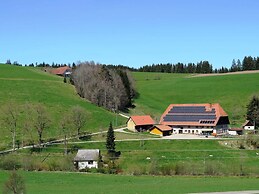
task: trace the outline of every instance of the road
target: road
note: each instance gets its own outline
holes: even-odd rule
[[[214,192],[200,193],[198,194],[259,194],[259,190],[252,190],[248,191],[236,191],[222,192]],[[197,194],[199,193],[194,193]],[[192,194],[194,194],[193,192]]]

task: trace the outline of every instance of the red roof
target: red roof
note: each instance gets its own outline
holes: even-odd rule
[[[199,126],[216,126],[217,122],[219,121],[220,117],[228,117],[228,116],[221,106],[217,103],[215,104],[211,104],[208,103],[204,104],[172,104],[168,106],[168,107],[161,117],[160,122],[160,124],[169,125],[180,125]],[[182,117],[189,116],[194,116],[200,114],[198,113],[192,112],[194,113],[173,113],[169,112],[175,107],[205,107],[205,113],[204,111],[205,116],[207,114],[215,115],[215,119],[206,119],[206,121],[205,122],[197,121],[187,121],[189,120],[182,122],[184,121],[164,121],[164,117],[167,115],[172,115],[170,116],[177,115],[181,115]],[[212,110],[216,112],[214,113],[210,113]]]
[[[135,124],[136,126],[143,125],[154,125],[155,123],[155,121],[150,117],[152,116],[146,115],[142,116],[132,116],[128,119],[132,119],[132,120]]]
[[[166,125],[155,125],[149,130],[151,130],[155,127],[161,131],[171,131],[172,129],[172,128]]]
[[[67,70],[71,71],[71,68],[67,66],[63,66],[65,67],[60,67],[52,70],[52,73],[58,75],[63,75]]]

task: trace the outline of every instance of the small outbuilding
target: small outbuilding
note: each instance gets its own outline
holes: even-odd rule
[[[247,121],[242,125],[244,130],[255,130],[255,127],[253,123],[251,123],[253,122],[249,120],[245,120]]]
[[[127,124],[127,125],[128,130],[135,132],[139,132],[146,131],[152,127],[155,123],[155,122],[151,117],[150,115],[145,115],[141,116],[132,116],[128,119]]]
[[[153,134],[163,136],[168,136],[172,134],[172,127],[171,127],[164,125],[155,125],[149,129],[151,134]]]
[[[243,135],[243,133],[244,129],[242,128],[229,128],[228,130],[228,134],[231,135]]]
[[[77,169],[80,170],[86,169],[89,168],[98,168],[98,164],[100,157],[100,150],[98,149],[80,149],[82,150],[78,150],[77,154],[74,159],[74,163]]]

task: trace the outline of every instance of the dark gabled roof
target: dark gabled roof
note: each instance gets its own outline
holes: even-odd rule
[[[128,121],[131,119],[135,124],[136,126],[147,125],[154,125],[155,123],[155,121],[151,118],[152,117],[148,115],[144,115],[142,116],[131,116]]]
[[[215,126],[217,125],[218,121],[223,122],[219,119],[224,117],[223,121],[225,122],[225,124],[229,124],[228,117],[226,113],[219,104],[212,104],[206,103],[208,104],[172,104],[168,106],[168,107],[162,116],[160,120],[160,124],[176,126],[179,125],[200,126],[206,126],[210,127]]]
[[[77,154],[74,159],[74,161],[97,161],[99,159],[100,151],[99,149],[80,149],[82,150],[78,150]]]
[[[242,125],[243,127],[248,126],[254,126],[254,125],[250,120],[246,120],[246,122]]]

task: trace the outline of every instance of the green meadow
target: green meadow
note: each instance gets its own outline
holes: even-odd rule
[[[251,190],[259,190],[258,178],[236,177],[176,177],[162,176],[158,177],[154,176],[132,176],[110,175],[79,173],[47,172],[34,172],[18,171],[24,177],[28,194],[33,193],[41,194],[50,193],[60,194],[92,193],[103,193],[107,194],[112,193],[144,193],[185,193],[208,192],[230,191]],[[3,184],[8,178],[9,172],[5,171],[0,171],[0,188]]]
[[[213,140],[163,140],[159,138],[155,140],[138,140],[116,141],[116,150],[120,151],[121,155],[116,162],[120,169],[120,173],[126,175],[190,175],[195,176],[199,175],[224,176],[259,176],[259,168],[258,163],[259,159],[258,150],[246,149],[238,149],[235,143],[237,140],[233,139],[225,140],[211,139]],[[64,144],[52,145],[45,148],[39,153],[31,153],[30,150],[23,150],[18,154],[12,155],[21,161],[27,158],[33,158],[41,160],[47,156],[45,164],[50,164],[54,161],[58,161],[62,158],[64,151]],[[100,149],[102,155],[105,157],[107,151],[105,145],[105,141],[99,142],[85,142],[75,143],[70,141],[69,148],[71,149],[70,158],[74,158],[76,154],[76,150],[73,151],[73,148],[80,149]],[[3,156],[2,158],[3,162],[5,159]]]
[[[116,116],[114,114],[83,99],[78,96],[73,86],[69,84],[65,84],[62,78],[45,72],[38,68],[13,66],[0,64],[0,108],[7,103],[14,103],[19,105],[23,105],[27,103],[35,104],[40,103],[46,107],[51,118],[51,124],[50,128],[43,132],[43,139],[52,138],[56,138],[61,136],[61,133],[58,128],[59,120],[68,112],[70,108],[77,105],[83,107],[86,111],[88,116],[86,124],[83,131],[94,132],[107,129],[110,122],[115,123]],[[11,140],[11,134],[8,129],[0,125],[1,134],[0,139],[0,148],[6,146]],[[118,116],[118,126],[126,123],[126,119]],[[21,113],[21,117],[18,121],[18,128],[21,128],[23,123],[22,116],[22,111]],[[3,114],[0,110],[0,118]],[[20,134],[18,129],[18,131],[18,137]]]
[[[161,115],[170,104],[179,103],[219,103],[228,114],[232,125],[239,126],[245,122],[246,107],[253,95],[259,95],[259,73],[217,76],[199,77],[193,77],[189,74],[179,74],[134,72],[134,77],[136,81],[137,89],[139,93],[139,97],[135,101],[136,108],[130,111],[133,114],[150,114],[157,120],[159,120]]]

